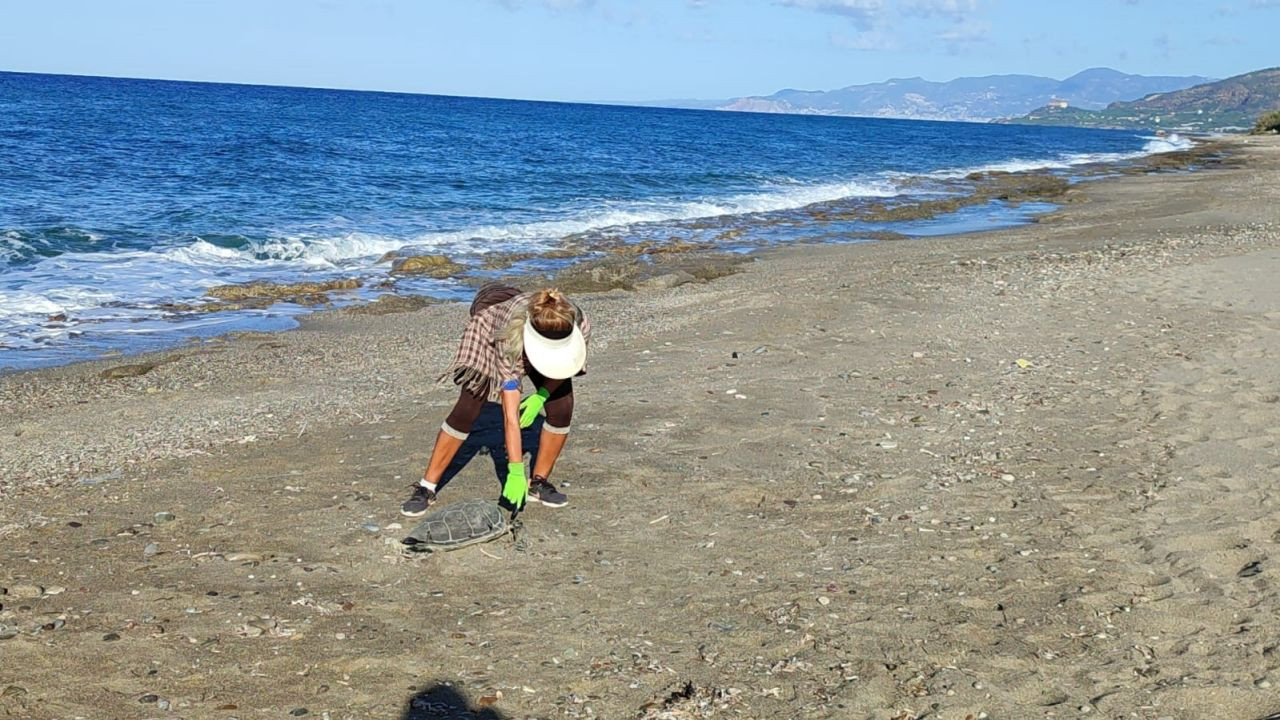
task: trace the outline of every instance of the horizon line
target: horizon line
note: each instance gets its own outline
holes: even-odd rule
[[[1080,73],[1099,69],[1143,77],[1200,77],[1212,82],[1273,68],[1264,67],[1221,78],[1205,75],[1152,76],[1126,72],[1103,64],[1084,68],[1061,79],[1046,75],[1017,72],[956,76],[946,80],[930,80],[922,76],[898,77],[843,86],[826,90],[808,90],[795,87],[784,87],[765,94],[732,95],[713,98],[676,98],[670,97],[647,99],[607,100],[560,100],[537,98],[457,94],[423,91],[314,85],[273,84],[260,82],[101,74],[0,69],[0,74],[35,75],[59,77],[183,83],[210,85],[230,85],[234,86],[418,96],[430,96],[468,99],[561,104],[619,106],[646,108],[659,108],[700,111],[719,111],[713,108],[691,108],[669,107],[654,104],[675,101],[720,102],[741,98],[761,98],[781,92],[828,92],[854,87],[909,80],[920,80],[942,84],[960,79],[1020,76],[1049,78],[1061,82]]]

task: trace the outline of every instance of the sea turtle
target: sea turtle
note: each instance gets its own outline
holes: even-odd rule
[[[428,515],[402,542],[410,551],[421,552],[447,551],[474,544],[487,542],[505,534],[510,528],[503,511],[496,501],[483,499],[469,499],[448,505]]]

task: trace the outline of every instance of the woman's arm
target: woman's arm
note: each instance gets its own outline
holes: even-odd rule
[[[505,443],[508,455],[507,476],[504,481],[501,497],[506,507],[514,513],[523,509],[527,497],[528,487],[523,460],[519,414],[520,393],[518,381],[513,381],[509,384],[515,389],[509,389],[508,385],[504,384],[501,394]]]
[[[521,394],[518,385],[516,390],[509,390],[503,389],[501,393],[501,403],[503,415],[504,438],[509,462],[523,462],[523,455],[519,411],[519,407],[521,400]]]

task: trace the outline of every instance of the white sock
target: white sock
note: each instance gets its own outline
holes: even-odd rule
[[[419,485],[433,492],[435,492],[437,488],[437,483],[430,483],[424,479],[419,481]]]

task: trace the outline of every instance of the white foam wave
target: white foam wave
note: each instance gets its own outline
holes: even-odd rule
[[[203,240],[197,240],[189,245],[173,248],[157,253],[139,253],[139,255],[146,254],[156,254],[172,262],[187,265],[218,265],[245,260],[245,256],[242,251],[216,245]]]
[[[636,203],[587,212],[562,220],[533,223],[483,226],[450,232],[424,234],[414,239],[412,244],[439,247],[453,247],[463,251],[484,252],[494,249],[491,244],[479,247],[470,241],[483,240],[504,243],[542,245],[570,235],[652,223],[673,222],[790,210],[818,203],[857,197],[892,197],[901,193],[894,181],[883,179],[874,181],[864,180],[807,185],[800,184],[783,186],[773,190],[729,196],[724,198],[677,202],[652,201],[647,203]]]
[[[69,314],[97,308],[107,303],[115,301],[117,297],[111,293],[91,288],[67,286],[34,292],[22,289],[0,290],[0,321],[10,322],[18,319],[39,320],[61,313]]]
[[[479,255],[503,250],[544,248],[569,235],[651,223],[670,222],[794,209],[817,203],[855,197],[889,197],[899,194],[896,184],[887,179],[874,181],[854,181],[807,185],[798,183],[756,193],[747,193],[718,199],[636,202],[584,209],[561,220],[476,226],[452,231],[427,233],[402,238],[366,233],[349,233],[333,236],[293,235],[251,242],[241,249],[229,249],[200,240],[165,252],[167,260],[188,265],[228,264],[261,266],[265,263],[288,263],[317,268],[336,268],[408,248],[432,249],[460,255]]]
[[[1138,159],[1149,155],[1186,150],[1194,147],[1194,142],[1177,134],[1171,134],[1167,136],[1143,136],[1146,141],[1141,150],[1130,152],[1092,153],[1066,153],[1054,158],[1038,159],[1028,159],[1016,158],[1000,162],[965,168],[941,171],[932,175],[947,178],[963,177],[971,173],[990,172],[1007,172],[1011,173],[1044,170],[1066,169],[1082,165],[1115,163]]]
[[[337,265],[350,260],[380,256],[404,247],[408,243],[403,239],[364,233],[349,233],[341,236],[329,237],[294,236],[253,242],[242,252],[254,259],[264,258],[275,261],[299,261],[312,266]]]
[[[783,181],[758,191],[725,197],[618,202],[594,201],[546,220],[487,225],[398,237],[371,233],[293,234],[230,248],[199,239],[174,247],[145,250],[69,253],[6,269],[0,289],[0,336],[42,325],[48,316],[65,312],[78,318],[129,321],[155,317],[158,304],[200,295],[204,287],[266,278],[294,281],[300,276],[325,277],[368,270],[375,260],[388,252],[417,247],[462,256],[509,250],[536,250],[552,246],[566,236],[631,227],[638,233],[663,230],[662,223],[785,211],[848,198],[898,196],[913,177],[886,173],[881,176],[818,184]],[[1138,152],[1066,154],[1048,159],[1011,159],[978,167],[932,173],[930,177],[960,177],[976,171],[1019,171],[1068,168],[1080,164],[1113,162],[1189,148],[1194,143],[1178,135],[1144,138],[1145,144]],[[9,231],[0,233],[0,261],[35,250],[22,235]]]
[[[1147,136],[1143,138],[1148,140],[1142,151],[1143,154],[1155,154],[1193,149],[1195,143],[1189,139],[1174,133],[1164,136]]]

